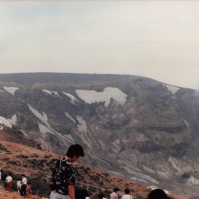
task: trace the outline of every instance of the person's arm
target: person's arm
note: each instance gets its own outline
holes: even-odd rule
[[[74,185],[69,185],[68,188],[69,195],[70,199],[75,199],[75,192]]]

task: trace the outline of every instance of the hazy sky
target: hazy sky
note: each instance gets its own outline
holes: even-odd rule
[[[131,1],[35,1],[0,1],[0,73],[31,72],[54,72],[87,73],[124,74],[146,76],[167,83],[179,86],[199,89],[199,1],[151,1],[149,0]]]

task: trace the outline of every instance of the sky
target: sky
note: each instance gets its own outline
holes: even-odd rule
[[[189,88],[199,89],[199,1],[193,1],[179,0],[175,1],[163,0],[158,1],[142,0],[122,1],[118,0],[86,1],[69,1],[65,0],[55,1],[51,0],[35,1],[30,1],[0,1],[0,73],[47,72],[79,73],[116,74],[138,75],[151,78],[169,84]]]

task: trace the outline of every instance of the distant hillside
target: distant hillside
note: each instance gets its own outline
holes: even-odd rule
[[[101,74],[102,75],[96,74],[84,74],[64,73],[14,73],[12,74],[0,74],[0,81],[4,82],[5,83],[10,83],[26,85],[32,85],[36,83],[45,84],[53,83],[72,84],[76,84],[84,82],[85,83],[92,83],[100,81],[107,82],[125,79],[125,78],[132,77],[128,75],[123,75]]]
[[[18,136],[12,140],[22,144],[26,143],[30,146],[59,154],[64,154],[67,147],[73,143],[80,143],[84,148],[87,156],[79,161],[86,166],[99,169],[105,173],[112,175],[119,176],[126,179],[135,181],[145,186],[154,186],[166,189],[174,193],[185,196],[189,198],[199,196],[199,190],[195,188],[198,186],[199,178],[198,174],[199,168],[199,93],[197,90],[187,89],[142,77],[126,75],[84,74],[42,73],[21,73],[17,74],[0,74],[0,129],[8,134],[7,141],[11,141],[14,134]],[[24,143],[22,136],[27,137]]]

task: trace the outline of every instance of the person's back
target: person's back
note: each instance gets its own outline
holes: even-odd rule
[[[110,199],[118,199],[118,194],[116,193],[120,190],[118,188],[114,188],[112,193],[110,195]]]
[[[132,199],[134,198],[130,195],[130,191],[127,187],[124,191],[125,193],[122,197],[122,199]]]

